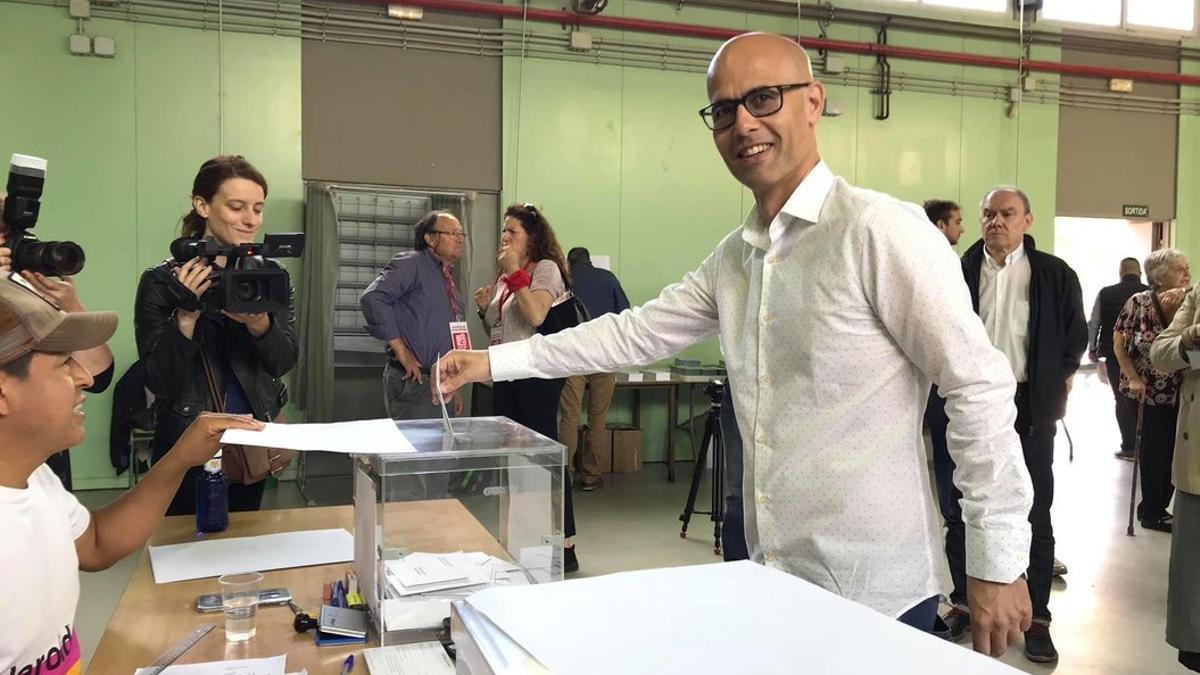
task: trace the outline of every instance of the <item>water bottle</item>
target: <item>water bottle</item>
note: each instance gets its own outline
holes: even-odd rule
[[[205,463],[203,475],[197,478],[196,526],[198,531],[204,533],[220,532],[227,529],[229,520],[228,499],[228,487],[226,477],[221,468],[221,459],[219,455]]]

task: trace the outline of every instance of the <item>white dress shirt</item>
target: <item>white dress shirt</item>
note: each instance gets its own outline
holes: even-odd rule
[[[930,488],[920,424],[931,380],[939,384],[950,419],[948,439],[965,519],[968,575],[988,580],[1011,583],[1027,568],[1032,489],[1013,424],[1015,383],[1003,356],[992,347],[975,313],[956,256],[916,206],[846,184],[821,162],[808,174],[769,227],[759,222],[755,208],[740,227],[724,239],[698,269],[642,307],[600,317],[574,329],[490,348],[492,374],[495,381],[599,372],[653,363],[719,331],[744,447],[745,526],[752,558],[894,617],[927,598],[945,592],[942,536]]]
[[[1019,384],[1027,381],[1027,360],[1029,347],[1028,328],[1030,315],[1029,298],[1031,271],[1029,260],[1022,244],[1007,256],[1003,266],[997,264],[985,249],[981,269],[979,296],[980,315],[992,344],[1004,354],[1010,364],[1013,375]]]

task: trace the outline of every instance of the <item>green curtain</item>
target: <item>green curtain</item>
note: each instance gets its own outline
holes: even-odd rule
[[[339,251],[337,233],[337,220],[330,185],[321,183],[306,184],[305,203],[305,247],[302,259],[302,280],[298,318],[299,359],[295,373],[295,405],[304,411],[307,422],[332,422],[334,369],[333,364],[334,303],[338,271]]]

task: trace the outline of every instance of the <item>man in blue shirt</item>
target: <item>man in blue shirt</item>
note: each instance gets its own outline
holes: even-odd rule
[[[607,417],[615,386],[615,376],[610,373],[599,373],[586,376],[574,376],[567,378],[560,400],[560,416],[559,439],[568,449],[568,466],[572,466],[578,443],[577,430],[585,385],[590,391],[588,410],[588,439],[580,459],[580,469],[583,475],[581,489],[585,491],[595,490],[602,485],[599,452],[607,432]],[[611,271],[593,266],[588,249],[576,246],[568,254],[572,291],[583,303],[593,318],[609,313],[620,313],[631,306],[619,281]]]
[[[415,224],[414,250],[396,254],[359,297],[369,334],[387,343],[388,361],[384,372],[385,402],[388,415],[394,419],[427,419],[441,417],[440,408],[433,402],[429,372],[439,356],[457,347],[453,341],[466,335],[464,295],[456,288],[453,278],[454,266],[463,256],[466,234],[462,224],[454,215],[443,211],[432,211]],[[456,394],[454,401],[455,415],[462,413],[462,398]]]

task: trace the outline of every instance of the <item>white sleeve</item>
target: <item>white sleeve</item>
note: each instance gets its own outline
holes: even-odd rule
[[[1010,583],[1027,569],[1031,533],[1028,517],[1034,493],[1015,429],[1015,381],[1005,357],[990,343],[981,320],[975,314],[959,261],[941,236],[902,208],[882,206],[865,211],[859,232],[862,255],[859,266],[865,293],[898,346],[946,400],[949,427],[947,435],[949,451],[955,463],[954,482],[963,494],[961,502],[966,531],[967,575],[983,580]]]
[[[74,495],[66,490],[57,476],[47,465],[41,465],[32,477],[40,481],[51,501],[56,504],[61,511],[66,514],[70,525],[72,539],[77,539],[86,531],[90,523],[91,516],[89,511],[82,505]]]
[[[714,335],[719,328],[715,295],[717,268],[717,252],[707,258],[696,271],[687,274],[682,281],[665,288],[659,297],[640,307],[626,310],[620,314],[607,314],[570,329],[548,336],[534,335],[531,339],[494,346],[489,349],[492,374],[494,382],[528,378],[555,378],[578,374],[609,372],[632,366],[649,365],[674,354],[689,345]]]

